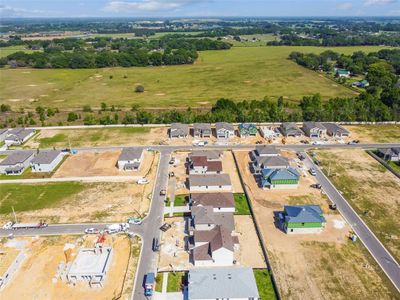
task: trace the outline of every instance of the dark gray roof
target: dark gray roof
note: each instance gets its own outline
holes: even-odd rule
[[[6,166],[10,165],[11,166],[18,164],[23,163],[27,160],[31,158],[34,152],[32,151],[19,151],[17,152],[13,152],[6,158],[2,161],[1,160],[0,165]]]
[[[143,150],[142,148],[136,148],[130,147],[132,148],[123,148],[121,153],[118,159],[118,161],[125,161],[140,160]]]
[[[6,139],[9,140],[22,140],[35,131],[34,129],[16,128],[14,128],[8,131]]]
[[[266,157],[256,157],[256,161],[258,166],[262,166],[265,168],[285,167],[289,167],[289,162],[288,158],[281,156],[268,156]]]
[[[234,126],[229,123],[223,122],[219,122],[217,123],[216,124],[216,130],[219,131],[217,130],[224,129],[230,131],[234,131]]]
[[[328,130],[326,131],[330,134],[335,134],[337,132],[341,134],[349,134],[349,131],[343,127],[338,124],[334,123],[323,123],[323,126]]]
[[[195,123],[193,126],[194,130],[210,130],[211,132],[211,124],[207,123]]]
[[[233,213],[229,212],[214,212],[212,206],[196,206],[192,207],[191,214],[195,224],[212,224],[221,226],[232,232],[235,228],[234,224],[234,220]]]
[[[222,155],[222,151],[216,150],[194,150],[189,154],[189,158],[193,156],[206,156],[207,158],[207,160],[211,160],[220,159],[220,158]]]
[[[57,150],[45,150],[41,151],[35,156],[31,162],[33,164],[49,164],[53,162],[61,153],[61,151]]]
[[[204,174],[196,175],[198,174],[194,175],[189,175],[189,178],[190,186],[222,186],[231,185],[231,181],[229,175],[227,174]]]
[[[322,124],[324,123],[309,121],[311,122],[304,122],[303,124],[303,128],[310,130],[314,128],[317,128],[321,130],[326,130],[326,127]]]
[[[189,127],[187,124],[177,123],[172,123],[171,126],[170,131],[170,135],[173,136],[179,136],[188,135],[189,131]]]
[[[211,268],[197,268],[189,270],[188,298],[192,300],[201,299],[251,299],[260,299],[253,271],[251,268],[243,267],[213,267]]]
[[[257,145],[256,148],[256,153],[259,155],[279,155],[279,151],[277,150],[275,146],[269,145]]]

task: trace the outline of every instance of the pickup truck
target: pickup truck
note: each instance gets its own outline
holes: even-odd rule
[[[129,228],[129,224],[127,223],[114,223],[116,224],[112,224],[108,225],[105,229],[105,232],[108,234],[118,233],[120,232],[127,231]]]

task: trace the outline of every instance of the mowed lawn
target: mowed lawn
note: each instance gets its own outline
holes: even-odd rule
[[[0,214],[8,214],[12,212],[12,206],[18,212],[29,211],[51,207],[52,207],[58,204],[64,199],[82,191],[85,187],[82,183],[76,182],[64,182],[60,183],[30,184],[0,184]]]
[[[15,108],[20,107],[33,108],[39,105],[57,107],[61,109],[72,108],[81,108],[86,103],[95,108],[99,107],[102,102],[127,108],[136,103],[146,108],[195,107],[209,106],[218,99],[222,97],[238,100],[262,99],[267,96],[275,98],[282,96],[291,101],[298,101],[302,96],[319,93],[325,98],[354,96],[355,92],[332,81],[317,73],[299,66],[286,58],[292,51],[311,52],[319,53],[327,49],[320,47],[234,47],[230,50],[210,51],[200,52],[200,56],[194,65],[150,67],[88,69],[73,70],[69,69],[4,69],[0,70],[0,103],[7,103]],[[360,50],[367,52],[380,50],[380,47],[342,47],[329,49],[348,54]],[[141,83],[145,88],[145,93],[134,93],[134,86]]]
[[[4,57],[16,52],[21,51],[25,52],[26,53],[32,53],[41,50],[33,50],[27,49],[22,45],[15,45],[17,46],[1,47],[0,50],[0,57]]]

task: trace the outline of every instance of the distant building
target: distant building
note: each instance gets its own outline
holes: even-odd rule
[[[15,151],[10,154],[7,158],[0,162],[0,174],[13,175],[19,175],[23,173],[29,166],[31,161],[34,157],[34,152],[32,151]]]
[[[117,162],[117,165],[118,169],[123,170],[134,170],[134,171],[138,170],[143,159],[143,149],[139,148],[135,148],[131,147],[132,148],[123,148]]]
[[[284,206],[284,210],[282,214],[282,221],[283,230],[288,234],[293,234],[320,233],[325,225],[326,221],[321,210],[320,206],[316,205],[299,205],[295,206]]]
[[[189,126],[186,124],[176,123],[172,123],[170,128],[169,133],[170,138],[186,138],[189,134]]]
[[[203,138],[207,138],[211,137],[212,133],[211,124],[205,123],[195,123],[193,127],[193,136],[196,137]]]
[[[16,128],[8,130],[7,134],[4,140],[6,145],[20,145],[27,141],[30,137],[34,135],[35,131],[34,129]]]
[[[346,137],[350,136],[350,132],[346,129],[338,124],[334,123],[322,123],[322,125],[326,128],[327,132],[327,135],[334,137]]]
[[[58,165],[62,160],[64,156],[64,153],[58,150],[44,150],[39,152],[32,160],[30,164],[31,164],[32,173],[33,172],[52,172]]]
[[[282,123],[280,127],[280,130],[283,136],[288,137],[299,137],[302,135],[302,131],[298,128],[296,124],[291,122],[284,122],[286,123]]]
[[[218,299],[241,300],[247,299],[250,300],[260,300],[256,281],[252,269],[247,267],[228,267],[218,268],[215,267],[211,268],[199,268],[191,269],[188,274],[188,286],[186,292],[188,300],[214,300]]]
[[[335,68],[335,76],[341,78],[349,78],[351,74],[350,71],[343,69],[341,69]]]
[[[225,122],[218,122],[220,123],[216,123],[216,135],[218,139],[227,139],[231,138],[235,136],[235,130],[233,126],[233,125],[230,124]]]
[[[240,137],[255,137],[257,134],[257,128],[255,124],[249,123],[241,123],[243,124],[239,124],[239,133]]]
[[[319,122],[304,122],[303,125],[302,129],[306,136],[310,137],[311,138],[321,138],[327,135],[327,130],[323,124]]]
[[[261,171],[262,177],[262,187],[270,189],[288,189],[297,188],[299,183],[300,175],[296,169],[289,167],[290,168],[268,169],[264,169]]]

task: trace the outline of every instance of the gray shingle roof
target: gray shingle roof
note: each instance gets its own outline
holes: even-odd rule
[[[229,175],[227,174],[203,174],[199,175],[195,174],[197,175],[189,175],[189,178],[190,186],[222,186],[231,185],[231,181]]]
[[[304,122],[303,124],[303,128],[306,128],[310,130],[314,128],[317,128],[321,130],[326,130],[326,128],[322,123],[318,122],[314,122],[310,121],[311,122]]]
[[[129,161],[138,160],[141,158],[143,150],[142,148],[136,148],[130,147],[132,148],[123,148],[120,155],[118,159],[118,161]]]
[[[279,151],[277,150],[275,146],[269,145],[259,145],[257,146],[256,147],[256,153],[259,155],[279,155]]]
[[[257,157],[256,160],[258,166],[263,166],[264,168],[268,168],[285,167],[289,167],[289,162],[288,158],[281,156],[269,156],[265,157]]]
[[[189,127],[187,124],[177,123],[172,123],[171,126],[170,131],[170,135],[173,136],[185,136],[189,134]]]
[[[45,151],[40,151],[33,159],[31,162],[31,163],[36,164],[49,164],[53,162],[61,153],[61,151],[57,150],[43,150]]]
[[[201,299],[231,299],[242,298],[246,299],[250,298],[259,299],[259,295],[253,271],[251,268],[241,267],[215,267],[211,268],[190,269],[189,273],[188,297],[192,300]]]
[[[34,152],[32,151],[21,151],[17,152],[13,152],[6,158],[2,161],[1,160],[0,165],[6,166],[9,165],[15,165],[21,163],[23,163],[32,156]]]
[[[195,123],[193,126],[194,130],[202,130],[200,131],[206,130],[210,130],[211,132],[211,124],[207,123]]]
[[[337,133],[344,134],[349,134],[349,131],[343,127],[335,123],[323,123],[323,126],[327,129],[327,133],[331,135],[333,135]]]
[[[192,207],[191,214],[195,224],[208,224],[212,224],[221,226],[232,232],[234,229],[234,218],[232,212],[214,212],[212,206],[196,206]]]
[[[6,139],[9,140],[14,140],[14,141],[26,139],[25,138],[36,130],[33,129],[17,128],[15,128],[8,131]]]
[[[206,156],[207,158],[207,160],[213,160],[220,159],[220,158],[222,155],[222,151],[216,150],[194,150],[189,154],[189,158],[193,156]]]
[[[235,207],[235,202],[233,194],[228,192],[224,192],[220,193],[192,193],[191,195],[191,199],[194,207],[195,206],[208,206],[226,208]]]
[[[216,129],[217,131],[223,129],[230,131],[234,131],[234,126],[229,123],[223,122],[220,122],[216,123]]]
[[[299,205],[297,206],[284,206],[285,217],[285,221],[289,223],[321,223],[326,222],[325,218],[322,215],[322,211],[319,205]]]

